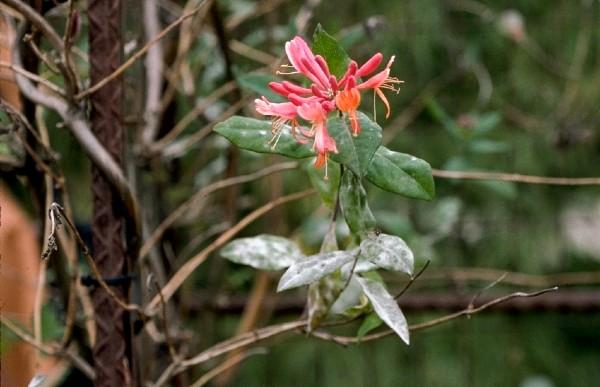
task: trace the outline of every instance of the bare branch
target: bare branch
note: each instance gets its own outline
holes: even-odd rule
[[[454,313],[435,319],[421,323],[410,325],[408,329],[412,332],[422,330],[436,326],[458,318],[464,316],[470,316],[481,312],[496,305],[515,298],[530,297],[535,297],[550,292],[558,291],[558,287],[554,287],[530,293],[521,292],[517,292],[501,297],[495,299],[475,308],[469,307],[458,312]],[[347,345],[376,340],[391,335],[395,332],[389,329],[384,331],[368,335],[361,338],[355,337],[340,336],[321,331],[311,332],[314,337],[325,340],[335,342],[342,345]]]
[[[488,172],[455,171],[432,169],[432,175],[440,178],[466,180],[485,180],[504,181],[531,184],[554,185],[575,186],[596,185],[600,185],[600,177],[571,178],[563,177],[548,177],[542,176],[524,175],[512,173]]]

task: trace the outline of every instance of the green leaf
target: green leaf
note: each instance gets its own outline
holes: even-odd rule
[[[315,168],[311,160],[305,164],[305,169],[313,186],[319,194],[324,204],[333,209],[334,208],[340,180],[340,165],[334,162],[329,162],[328,165],[327,178],[325,178],[325,168]]]
[[[236,77],[237,84],[242,88],[248,90],[261,96],[267,97],[270,101],[275,102],[283,102],[284,98],[278,94],[274,92],[268,87],[268,83],[273,81],[277,81],[277,78],[273,76],[268,74],[254,73],[250,73],[246,74],[242,74]]]
[[[270,122],[246,117],[234,116],[216,125],[213,130],[226,138],[232,143],[239,148],[256,152],[263,153],[278,154],[293,158],[305,158],[315,155],[309,145],[298,143],[291,135],[291,127],[285,126],[282,130],[281,136],[274,147],[268,143],[272,136]]]
[[[310,256],[303,260],[297,262],[290,266],[287,271],[283,274],[278,285],[277,292],[309,284],[317,281],[336,270],[348,262],[352,261],[355,257],[356,251],[333,251],[335,252],[323,253]]]
[[[376,224],[376,221],[368,205],[366,192],[359,177],[350,170],[346,169],[343,174],[340,189],[340,206],[344,215],[346,222],[353,233],[362,237],[369,231],[373,230]]]
[[[347,67],[350,62],[350,58],[338,41],[325,31],[320,24],[318,24],[313,35],[313,43],[312,50],[315,55],[320,55],[324,58],[328,65],[330,72],[339,79],[346,71]]]
[[[414,257],[411,250],[401,238],[391,235],[381,234],[375,237],[363,240],[360,245],[360,251],[361,257],[366,259],[380,268],[393,271],[400,271],[412,276],[414,265]]]
[[[394,330],[403,341],[408,345],[409,343],[409,333],[407,321],[394,298],[390,295],[381,283],[366,278],[356,277],[365,294],[370,300],[375,312],[388,326]]]
[[[383,324],[383,320],[374,312],[369,314],[364,318],[362,323],[357,332],[357,339],[361,339],[368,333],[373,330],[377,328]]]
[[[224,246],[220,251],[221,256],[233,262],[246,265],[263,270],[280,270],[290,266],[304,257],[304,256],[294,242],[286,238],[272,235],[263,234],[255,237],[237,239]]]
[[[408,197],[418,199],[431,200],[435,195],[435,188],[430,165],[425,161],[407,154],[395,152],[381,146],[377,151],[368,169],[367,178],[368,180],[382,189]]]
[[[360,134],[356,137],[352,136],[351,131],[350,124],[347,118],[343,119],[338,117],[328,119],[328,130],[331,136],[335,139],[338,151],[337,154],[330,154],[331,159],[350,168],[354,173],[361,177],[365,175],[374,156],[381,143],[382,137],[382,130],[380,126],[371,120],[364,113],[358,112],[358,117],[361,128]]]

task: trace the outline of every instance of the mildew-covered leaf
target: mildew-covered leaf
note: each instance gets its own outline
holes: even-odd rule
[[[408,345],[410,341],[409,336],[409,331],[407,321],[394,298],[392,297],[381,283],[367,278],[357,277],[357,280],[361,286],[365,294],[370,301],[375,312],[388,326],[394,330],[401,339]]]
[[[225,258],[233,262],[246,265],[263,270],[280,270],[288,267],[304,257],[304,256],[294,242],[286,238],[272,235],[263,234],[255,237],[237,239],[224,246],[219,253]]]
[[[333,251],[335,252],[322,253],[310,256],[305,259],[295,263],[283,274],[277,288],[277,292],[309,284],[314,282],[335,271],[345,264],[351,261],[355,258],[356,251]]]
[[[371,262],[378,267],[384,269],[394,271],[400,271],[412,275],[414,267],[414,256],[412,251],[402,239],[396,236],[384,234],[381,234],[375,237],[363,240],[360,245],[361,257]]]

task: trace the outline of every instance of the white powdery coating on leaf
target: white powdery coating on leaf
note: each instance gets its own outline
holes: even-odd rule
[[[378,267],[388,270],[403,272],[407,274],[412,275],[414,268],[414,256],[412,252],[405,242],[400,237],[384,234],[379,234],[376,238],[363,240],[360,245],[361,253],[361,257],[371,262]]]
[[[297,261],[304,257],[299,248],[291,241],[285,238],[272,235],[263,234],[255,237],[247,238],[241,238],[233,241],[221,249],[220,254],[225,258],[233,262],[246,265],[263,270],[280,270],[290,266]]]
[[[397,303],[381,283],[365,278],[357,277],[357,280],[361,286],[365,294],[373,306],[374,310],[377,314],[388,326],[393,329],[408,346],[410,342],[408,326],[405,318]]]
[[[277,288],[278,292],[284,290],[300,286],[309,284],[316,281],[333,272],[345,264],[353,260],[355,255],[347,251],[333,251],[335,252],[324,253],[310,256],[305,259],[295,263],[285,272],[281,278]]]

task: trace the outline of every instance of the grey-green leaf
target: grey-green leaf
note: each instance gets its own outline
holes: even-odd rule
[[[408,197],[418,199],[431,200],[435,195],[435,188],[430,165],[425,161],[410,155],[392,151],[382,146],[381,145],[375,154],[368,168],[367,177],[368,180],[382,189]]]
[[[320,24],[318,24],[313,35],[313,41],[312,50],[315,55],[320,55],[324,58],[328,65],[330,72],[335,75],[339,79],[346,71],[347,67],[350,62],[350,58],[338,41],[325,31]]]
[[[395,300],[387,291],[381,283],[367,278],[357,277],[357,279],[365,294],[369,299],[376,313],[388,326],[394,330],[403,341],[408,345],[410,341],[407,321]]]
[[[380,268],[393,271],[399,271],[407,274],[412,275],[414,268],[414,258],[413,253],[404,241],[400,237],[385,234],[381,234],[375,237],[363,240],[360,245],[361,257],[366,259]]]
[[[220,251],[221,256],[233,262],[246,265],[263,270],[280,270],[290,266],[304,257],[297,245],[289,239],[272,235],[263,234],[255,237],[237,239],[224,246]]]
[[[277,292],[309,284],[314,282],[335,271],[348,262],[352,261],[355,257],[355,253],[351,251],[335,251],[333,252],[317,254],[295,263],[289,267],[287,271],[282,275],[277,288]]]
[[[375,227],[376,221],[368,205],[366,193],[359,177],[349,170],[345,170],[343,174],[340,189],[340,206],[347,224],[350,229],[354,234],[363,235]]]
[[[361,131],[355,138],[351,133],[351,127],[348,118],[333,117],[328,120],[327,128],[331,136],[335,139],[338,151],[338,154],[332,153],[330,155],[331,159],[346,166],[359,176],[364,176],[367,172],[373,158],[382,141],[382,131],[381,127],[362,112],[358,112],[357,116],[361,127]]]
[[[274,147],[268,143],[272,136],[271,131],[271,123],[268,121],[259,120],[251,118],[238,116],[234,116],[214,126],[214,131],[225,137],[232,143],[239,148],[256,152],[263,153],[278,154],[293,158],[305,158],[315,155],[309,145],[298,143],[291,135],[291,130],[288,126],[284,126],[281,136]]]

